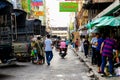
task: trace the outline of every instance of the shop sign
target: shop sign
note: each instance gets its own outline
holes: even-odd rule
[[[37,11],[33,14],[35,14],[35,16],[44,16],[44,12],[42,11]]]
[[[78,3],[74,2],[60,2],[59,4],[59,8],[60,10],[58,11],[63,12],[77,12],[78,10]]]
[[[43,2],[32,2],[32,6],[43,6]]]
[[[111,2],[116,1],[114,0],[93,0],[93,3],[100,3]]]

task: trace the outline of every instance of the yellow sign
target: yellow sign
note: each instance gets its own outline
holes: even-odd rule
[[[42,11],[38,11],[33,14],[36,16],[44,16],[44,12]]]

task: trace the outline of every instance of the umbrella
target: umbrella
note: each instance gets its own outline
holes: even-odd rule
[[[115,17],[108,20],[104,21],[103,21],[100,23],[94,26],[98,27],[109,26],[115,27],[120,26],[120,17]]]
[[[94,19],[91,23],[90,21],[87,25],[84,25],[89,29],[93,27],[97,24],[108,20],[114,18],[113,16],[104,16],[99,18],[95,20]]]

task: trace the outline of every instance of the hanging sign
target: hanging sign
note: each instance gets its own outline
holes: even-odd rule
[[[59,5],[59,11],[62,12],[77,12],[78,10],[78,3],[74,2],[60,2]]]
[[[43,2],[32,2],[32,6],[43,6]]]
[[[44,16],[44,12],[42,11],[37,11],[33,14],[36,16]]]

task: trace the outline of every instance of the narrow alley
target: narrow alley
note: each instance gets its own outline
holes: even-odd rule
[[[52,61],[50,66],[46,66],[48,65],[46,63],[42,65],[39,65],[33,64],[30,62],[18,62],[17,65],[13,66],[0,67],[0,80],[90,80],[90,76],[89,78],[87,75],[88,68],[83,64],[85,63],[80,62],[79,58],[76,56],[72,50],[68,49],[68,55],[64,58],[66,59],[62,59],[59,55],[58,52],[54,50],[53,49],[54,57]]]

